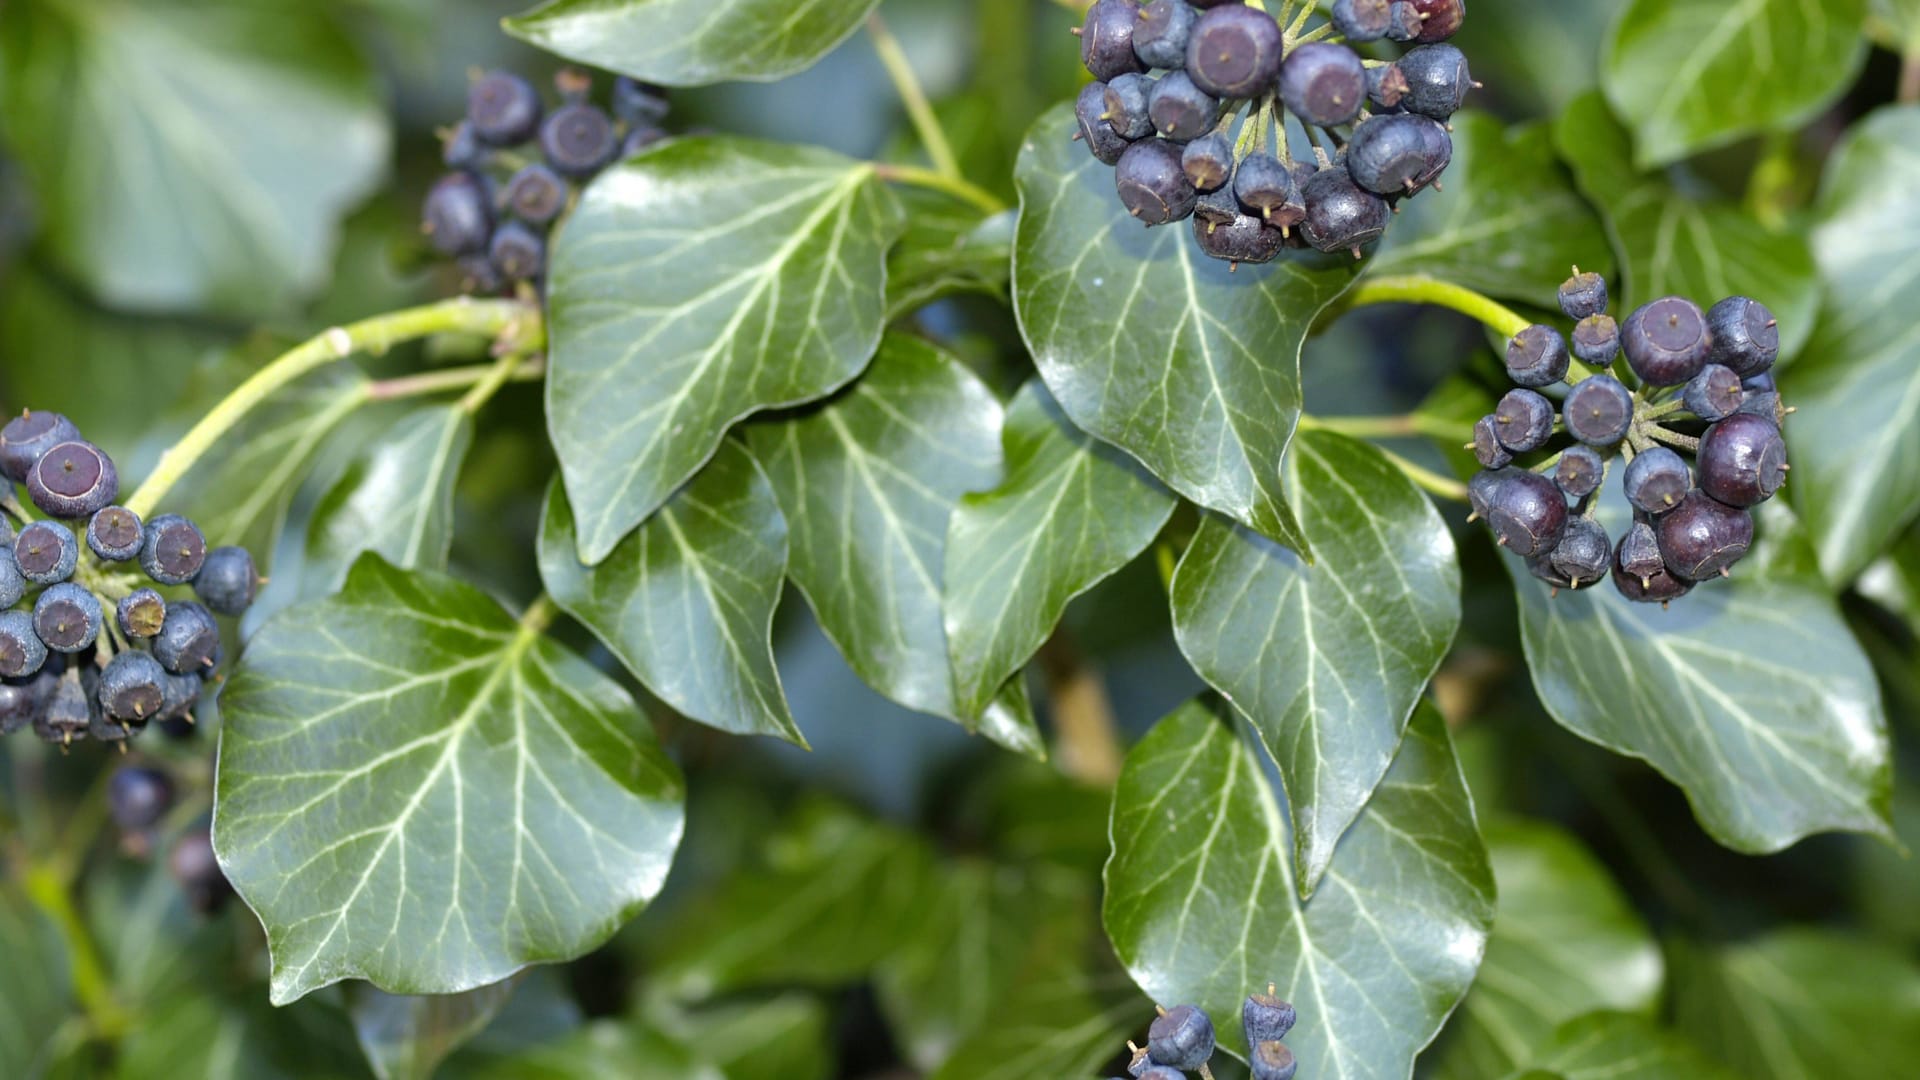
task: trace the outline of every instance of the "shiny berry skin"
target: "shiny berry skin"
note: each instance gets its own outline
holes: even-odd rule
[[[1196,85],[1185,72],[1173,71],[1152,84],[1147,103],[1151,129],[1170,141],[1183,142],[1203,136],[1213,130],[1219,118],[1220,101]]]
[[[116,719],[143,724],[161,712],[167,674],[156,660],[147,653],[135,649],[119,652],[101,671],[95,696],[106,714]]]
[[[102,614],[99,601],[87,590],[68,581],[47,587],[36,600],[32,617],[34,630],[49,649],[64,653],[77,653],[93,644],[101,628]]]
[[[195,524],[178,514],[163,514],[152,519],[145,528],[145,540],[139,558],[143,570],[156,582],[168,586],[189,583],[202,567],[206,552],[205,538]]]
[[[1226,225],[1248,216],[1229,188],[1222,188],[1215,191],[1203,194],[1197,198],[1193,215],[1194,221],[1209,224]]]
[[[1618,379],[1603,374],[1589,377],[1574,385],[1561,406],[1566,430],[1582,443],[1601,448],[1617,445],[1626,435],[1631,426],[1634,414],[1634,404],[1631,392]]]
[[[116,826],[124,832],[136,832],[156,826],[173,804],[174,788],[167,774],[156,769],[137,766],[121,766],[110,776],[108,794],[111,815]]]
[[[1657,535],[1650,521],[1637,519],[1623,536],[1616,548],[1616,563],[1625,572],[1636,577],[1649,577],[1665,571],[1665,562],[1659,551]]]
[[[1465,0],[1411,0],[1412,5],[1420,15],[1424,16],[1415,39],[1422,43],[1433,43],[1447,40],[1458,31],[1464,20]]]
[[[1142,75],[1135,73],[1124,73],[1107,82],[1103,98],[1105,119],[1119,135],[1131,141],[1153,134],[1153,124],[1148,114],[1148,95],[1156,84]]]
[[[1224,132],[1213,132],[1189,142],[1182,148],[1182,167],[1190,182],[1201,192],[1211,192],[1219,189],[1230,181],[1235,170],[1233,139]]]
[[[219,628],[210,612],[198,603],[188,601],[169,604],[161,633],[152,640],[152,654],[167,671],[177,674],[199,673],[211,669],[215,664],[219,651]]]
[[[1540,388],[1561,381],[1569,370],[1569,358],[1565,341],[1557,330],[1543,324],[1533,324],[1522,329],[1508,344],[1505,361],[1507,373],[1513,382],[1523,387]]]
[[[1512,454],[1499,439],[1500,426],[1494,416],[1490,414],[1476,422],[1473,431],[1472,451],[1483,468],[1496,470],[1503,469],[1512,462]]]
[[[1679,507],[1659,519],[1655,526],[1661,552],[1667,566],[1676,576],[1696,582],[1712,576],[1730,567],[1746,554],[1753,540],[1754,528],[1750,512],[1724,504],[1699,491],[1689,492]]]
[[[1355,182],[1370,191],[1383,195],[1393,195],[1416,191],[1429,168],[1429,128],[1437,126],[1433,120],[1412,114],[1397,114],[1372,118],[1356,128],[1347,148],[1347,166]]]
[[[527,80],[514,73],[496,70],[487,73],[473,82],[468,91],[467,121],[476,137],[487,145],[504,147],[519,144],[533,137],[540,124],[542,105],[538,92]]]
[[[1141,7],[1132,34],[1132,46],[1140,62],[1150,69],[1178,69],[1184,66],[1187,46],[1194,26],[1198,20],[1199,12],[1184,0],[1152,0]]]
[[[1699,486],[1707,495],[1730,506],[1749,507],[1769,499],[1785,481],[1787,469],[1786,448],[1778,426],[1767,417],[1746,413],[1736,413],[1708,428],[1701,438],[1697,456]]]
[[[668,115],[671,105],[665,89],[656,85],[638,81],[626,76],[619,76],[614,80],[611,97],[611,105],[615,116],[628,125],[636,127],[656,125]]]
[[[1096,82],[1083,86],[1076,100],[1075,112],[1081,138],[1087,145],[1092,156],[1104,164],[1111,165],[1116,163],[1130,143],[1121,137],[1104,118],[1105,108],[1105,83]]]
[[[1354,183],[1347,169],[1336,166],[1320,170],[1302,187],[1301,194],[1307,211],[1300,225],[1309,243],[1322,252],[1350,251],[1358,258],[1362,247],[1379,239],[1384,233],[1391,219],[1391,209],[1383,199]]]
[[[474,174],[462,171],[444,175],[431,188],[423,206],[422,228],[433,247],[443,255],[454,256],[477,253],[484,250],[493,226],[492,202],[484,182]]]
[[[1599,367],[1607,367],[1618,355],[1621,347],[1617,323],[1609,315],[1599,314],[1583,318],[1577,323],[1571,340],[1574,355],[1587,364]]]
[[[150,588],[140,588],[121,598],[116,605],[116,623],[123,635],[135,639],[147,639],[157,635],[164,624],[167,608],[164,598],[156,591]]]
[[[1212,1022],[1204,1011],[1193,1005],[1177,1005],[1155,1018],[1149,1029],[1149,1058],[1156,1064],[1182,1069],[1196,1069],[1211,1058],[1215,1045],[1215,1034]]]
[[[1251,1074],[1252,1080],[1292,1080],[1296,1077],[1298,1064],[1291,1050],[1283,1043],[1276,1040],[1253,1043],[1250,1059]]]
[[[1330,18],[1337,32],[1350,42],[1363,43],[1384,38],[1391,24],[1391,0],[1335,0],[1330,12]]]
[[[1131,215],[1150,226],[1183,219],[1191,213],[1198,194],[1181,167],[1181,154],[1177,145],[1158,139],[1145,139],[1128,146],[1115,166],[1115,182],[1121,200]]]
[[[1612,579],[1618,592],[1631,601],[1643,603],[1664,603],[1683,596],[1691,591],[1692,583],[1674,575],[1662,565],[1647,574],[1639,575],[1627,572],[1617,559],[1612,570]]]
[[[20,571],[9,551],[0,550],[0,609],[10,608],[23,597],[29,584]]]
[[[551,113],[540,126],[539,139],[541,150],[549,165],[561,175],[574,179],[585,179],[598,172],[613,160],[618,148],[618,142],[611,122],[605,113],[593,105],[582,102],[565,105]]]
[[[253,602],[260,580],[250,554],[244,547],[224,546],[210,550],[193,582],[194,594],[211,610],[220,614],[235,616],[243,613]]]
[[[1514,389],[1503,396],[1494,413],[1497,436],[1503,446],[1513,453],[1526,453],[1540,448],[1548,442],[1553,432],[1554,408],[1550,401],[1532,389]]]
[[[1737,412],[1746,395],[1738,375],[1723,365],[1710,363],[1687,384],[1683,392],[1683,400],[1687,409],[1699,418],[1709,421],[1718,421]]]
[[[1684,384],[1696,376],[1706,362],[1711,342],[1704,313],[1688,299],[1670,296],[1650,302],[1633,312],[1621,327],[1621,343],[1629,364],[1642,380],[1651,386],[1672,386]]]
[[[77,673],[70,667],[64,675],[58,679],[53,692],[43,711],[34,721],[35,732],[46,741],[67,744],[76,739],[84,738],[92,724],[92,708]]]
[[[1099,80],[1109,80],[1120,74],[1143,71],[1145,67],[1136,55],[1132,39],[1138,20],[1138,7],[1130,0],[1097,0],[1087,11],[1080,33],[1081,58],[1086,68]]]
[[[1560,286],[1558,292],[1558,302],[1561,309],[1570,319],[1581,320],[1606,313],[1609,303],[1609,291],[1603,275],[1589,271],[1583,272],[1577,271]]]
[[[222,906],[231,892],[231,887],[221,870],[211,842],[210,834],[206,828],[197,828],[188,831],[177,840],[168,857],[168,869],[184,893],[190,906],[202,914],[210,914]]]
[[[1759,375],[1771,369],[1778,356],[1780,345],[1777,323],[1773,314],[1765,305],[1744,296],[1733,296],[1719,301],[1707,312],[1707,322],[1712,339],[1711,360],[1729,368],[1743,378]]]
[[[1589,518],[1577,516],[1570,519],[1559,542],[1549,553],[1549,563],[1555,571],[1566,579],[1570,587],[1577,589],[1596,583],[1607,575],[1614,551],[1603,526]]]
[[[1233,183],[1235,197],[1249,213],[1270,221],[1274,211],[1286,205],[1293,195],[1293,178],[1288,168],[1271,154],[1255,153],[1248,156],[1240,165],[1234,176]]]
[[[1296,1023],[1296,1010],[1292,1004],[1270,994],[1255,993],[1248,996],[1243,1003],[1242,1012],[1243,1030],[1250,1045],[1283,1039]]]
[[[34,687],[34,681],[30,679],[0,681],[0,736],[10,735],[28,726],[41,707],[41,700]]]
[[[1467,484],[1468,497],[1472,512],[1476,519],[1483,519],[1487,515],[1493,494],[1509,475],[1509,470],[1503,467],[1495,469],[1481,469],[1470,478]]]
[[[1568,517],[1565,497],[1554,482],[1537,474],[1521,470],[1501,484],[1489,502],[1488,523],[1503,547],[1524,558],[1549,552],[1560,541]]]
[[[16,538],[13,549],[13,559],[21,576],[33,584],[46,585],[67,581],[77,568],[79,545],[72,532],[57,522],[41,520],[28,524]]]
[[[1205,11],[1196,23],[1189,38],[1185,69],[1199,87],[1218,98],[1248,99],[1270,89],[1282,66],[1283,35],[1272,14],[1240,4],[1230,4]]]
[[[504,201],[507,208],[519,219],[533,225],[545,225],[553,221],[565,207],[569,192],[567,182],[545,164],[535,162],[524,166],[513,175],[504,189]]]
[[[89,521],[86,531],[87,544],[96,556],[107,561],[128,561],[136,558],[144,542],[144,532],[139,517],[122,506],[108,506],[95,513]]]
[[[160,722],[188,718],[204,686],[202,675],[196,673],[182,674],[168,673],[163,687],[164,697],[161,712],[156,719]]]
[[[20,679],[32,676],[41,669],[47,658],[47,648],[36,632],[31,614],[18,610],[0,611],[0,675],[10,679]]]
[[[0,431],[0,472],[14,482],[24,482],[38,458],[56,445],[82,439],[79,430],[68,418],[58,413],[42,411],[23,413],[9,421]]]
[[[1315,42],[1300,46],[1287,56],[1279,71],[1279,93],[1288,110],[1305,122],[1321,128],[1353,122],[1366,103],[1368,86],[1365,68],[1358,55],[1346,46],[1325,42]]]
[[[1279,229],[1266,223],[1260,218],[1235,211],[1223,220],[1203,218],[1197,203],[1193,224],[1194,240],[1204,255],[1232,263],[1258,264],[1272,261],[1285,247],[1285,238]],[[1230,204],[1235,202],[1229,194],[1226,201]],[[1214,196],[1204,196],[1203,200]]]
[[[517,221],[507,221],[496,230],[489,243],[488,259],[503,279],[510,282],[536,280],[545,270],[546,244],[543,236],[524,223]]]
[[[36,506],[54,517],[73,519],[88,517],[114,502],[119,492],[117,470],[111,458],[100,448],[83,440],[71,440],[52,447],[38,459],[28,474],[26,484],[29,494]]]
[[[1411,0],[1396,0],[1391,4],[1389,26],[1386,36],[1391,40],[1397,42],[1409,42],[1417,40],[1422,30],[1424,21],[1419,10]]]
[[[1400,104],[1406,111],[1445,121],[1461,108],[1466,94],[1473,84],[1465,56],[1458,48],[1445,44],[1420,45],[1395,62],[1410,87]]]
[[[1575,499],[1585,498],[1597,490],[1605,474],[1605,462],[1597,450],[1585,444],[1575,444],[1562,452],[1554,472],[1554,480],[1569,497]]]
[[[1691,476],[1685,460],[1673,450],[1666,447],[1653,447],[1636,455],[1625,471],[1623,486],[1628,501],[1637,509],[1652,515],[1664,514],[1678,507],[1691,487]]]
[[[1377,114],[1397,113],[1401,111],[1401,103],[1410,87],[1406,78],[1395,63],[1389,63],[1367,69],[1368,97]]]

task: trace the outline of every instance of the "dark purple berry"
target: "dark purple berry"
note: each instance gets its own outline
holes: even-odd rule
[[[1076,102],[1076,116],[1080,137],[1087,145],[1092,156],[1104,164],[1111,165],[1116,163],[1129,145],[1128,141],[1120,136],[1105,119],[1105,83],[1095,82],[1082,87]]]
[[[1193,1005],[1177,1005],[1156,1017],[1149,1029],[1149,1057],[1154,1063],[1180,1069],[1196,1069],[1211,1058],[1215,1045],[1215,1034],[1212,1022],[1204,1011]]]
[[[1347,46],[1325,42],[1315,42],[1300,46],[1287,56],[1279,71],[1279,92],[1286,109],[1306,123],[1320,128],[1352,123],[1366,103],[1368,84],[1365,68],[1359,57]]]
[[[623,76],[614,79],[611,102],[614,115],[631,127],[644,127],[660,123],[670,111],[671,103],[664,88]]]
[[[191,725],[191,710],[197,702],[204,684],[203,677],[199,673],[179,674],[169,673],[163,686],[164,698],[158,721],[164,723],[171,721],[183,721]]]
[[[1203,136],[1213,130],[1219,118],[1220,101],[1197,86],[1183,71],[1173,71],[1152,84],[1147,106],[1151,129],[1170,141],[1183,142]]]
[[[107,506],[95,513],[89,521],[86,532],[88,546],[98,558],[108,561],[129,561],[137,556],[144,540],[143,528],[138,516],[123,506]]]
[[[488,258],[502,278],[510,282],[533,280],[543,274],[546,253],[545,238],[523,222],[509,221],[502,224],[495,232],[489,244]]]
[[[1406,111],[1445,121],[1461,108],[1467,91],[1474,85],[1465,56],[1458,48],[1444,43],[1416,47],[1395,62],[1410,87],[1400,104]]]
[[[1087,11],[1080,33],[1081,58],[1086,68],[1099,80],[1110,80],[1120,74],[1143,71],[1145,67],[1136,55],[1132,40],[1138,20],[1139,8],[1130,0],[1097,0]]]
[[[117,471],[111,458],[97,446],[82,440],[72,440],[54,446],[41,455],[27,475],[27,489],[35,505],[52,516],[71,519],[88,517],[114,502],[119,492]]]
[[[1558,296],[1559,306],[1568,317],[1577,320],[1583,320],[1606,313],[1609,303],[1609,293],[1605,278],[1598,273],[1579,271],[1576,267],[1573,275],[1559,287]]]
[[[1645,603],[1664,603],[1685,595],[1691,590],[1693,584],[1672,574],[1660,558],[1657,546],[1652,549],[1653,566],[1639,571],[1628,568],[1625,561],[1628,553],[1628,538],[1623,539],[1611,573],[1617,591],[1631,601]],[[1651,530],[1646,525],[1636,525],[1635,529],[1648,529],[1647,536],[1651,538]]]
[[[1265,223],[1259,218],[1237,212],[1237,202],[1230,194],[1222,191],[1202,197],[1202,202],[1222,195],[1230,215],[1225,220],[1202,216],[1197,202],[1193,223],[1194,238],[1202,253],[1210,257],[1232,263],[1266,263],[1277,257],[1285,246],[1285,238],[1279,229]]]
[[[1567,580],[1569,587],[1579,589],[1597,582],[1606,576],[1613,554],[1612,546],[1604,528],[1597,522],[1589,518],[1576,516],[1569,520],[1560,540],[1549,555],[1550,566]]]
[[[167,671],[177,674],[200,673],[214,668],[219,651],[219,628],[210,612],[197,602],[186,601],[169,604],[161,631],[152,641],[152,654]]]
[[[119,600],[116,606],[116,622],[123,635],[133,639],[147,639],[157,635],[164,624],[167,608],[163,597],[156,591],[150,588],[139,588]]]
[[[43,711],[34,721],[35,733],[48,742],[56,742],[66,745],[77,739],[84,739],[93,721],[92,710],[77,667],[69,666],[57,682],[53,693]]]
[[[1585,444],[1576,444],[1563,451],[1556,465],[1554,476],[1555,481],[1570,498],[1583,499],[1597,490],[1605,474],[1605,462],[1597,450]]]
[[[145,651],[127,650],[119,653],[101,671],[95,695],[105,714],[118,720],[143,723],[153,718],[161,712],[167,675],[158,662]]]
[[[168,857],[169,871],[183,891],[190,906],[200,914],[211,914],[223,906],[232,889],[220,868],[212,844],[210,834],[206,828],[196,828],[188,831],[177,840]]]
[[[1599,374],[1582,380],[1573,387],[1563,403],[1562,412],[1567,432],[1583,443],[1600,448],[1612,447],[1626,437],[1634,416],[1634,403],[1631,392],[1618,380],[1609,375]]]
[[[480,142],[469,122],[462,120],[446,138],[442,152],[443,163],[448,169],[464,170],[485,168],[489,159],[488,148]]]
[[[435,249],[445,255],[453,256],[478,253],[484,250],[493,225],[492,203],[484,182],[477,175],[462,171],[444,175],[431,188],[423,206],[422,229]]]
[[[531,83],[514,73],[496,70],[485,74],[469,87],[467,120],[478,140],[492,146],[510,146],[524,142],[532,137],[539,126],[542,110],[541,98]]]
[[[1684,384],[1693,378],[1706,363],[1711,343],[1704,314],[1690,300],[1670,296],[1650,302],[1632,313],[1621,328],[1622,346],[1630,366],[1643,381],[1652,386],[1672,386]]]
[[[1683,400],[1687,409],[1700,418],[1709,421],[1718,421],[1736,412],[1746,397],[1740,378],[1731,369],[1719,364],[1709,364],[1687,384],[1683,393]]]
[[[1363,247],[1380,238],[1384,233],[1391,218],[1391,208],[1378,195],[1364,190],[1354,183],[1347,169],[1337,166],[1320,170],[1305,184],[1301,193],[1307,210],[1301,226],[1308,241],[1321,252],[1351,251],[1357,259]]]
[[[151,828],[158,824],[173,804],[174,792],[172,783],[166,773],[156,769],[138,766],[120,766],[109,779],[108,797],[111,815],[117,827],[124,832],[137,832]]]
[[[1464,20],[1465,0],[1410,0],[1413,6],[1422,18],[1414,39],[1422,43],[1432,43],[1448,40],[1458,31]]]
[[[1131,141],[1153,134],[1154,125],[1148,113],[1148,97],[1155,84],[1139,73],[1125,73],[1115,77],[1107,83],[1103,98],[1104,109],[1103,116],[1119,135]]]
[[[1259,217],[1264,221],[1270,221],[1273,213],[1287,204],[1294,194],[1292,174],[1286,165],[1269,153],[1253,153],[1241,162],[1233,178],[1234,194],[1248,213]]]
[[[33,466],[43,454],[56,445],[81,440],[79,429],[64,415],[45,411],[35,412],[27,411],[9,421],[0,431],[0,472],[14,482],[25,482]]]
[[[1216,131],[1189,142],[1182,148],[1182,167],[1190,182],[1201,192],[1212,192],[1227,184],[1235,170],[1234,147],[1232,138],[1225,133]]]
[[[1417,40],[1422,30],[1424,19],[1416,5],[1410,0],[1395,0],[1390,7],[1390,20],[1386,36],[1391,40],[1398,42],[1409,42]]]
[[[1402,112],[1401,103],[1410,88],[1409,83],[1396,64],[1388,63],[1367,68],[1368,96],[1377,113],[1388,114]]]
[[[1503,396],[1493,415],[1496,426],[1496,434],[1503,446],[1513,453],[1525,453],[1538,449],[1546,444],[1553,434],[1554,405],[1541,394],[1529,389],[1514,389]]]
[[[1188,42],[1200,12],[1184,0],[1151,0],[1140,8],[1132,34],[1132,44],[1139,61],[1149,69],[1178,69],[1184,66]]]
[[[1200,195],[1196,200],[1193,217],[1196,222],[1221,225],[1230,224],[1247,215],[1230,189],[1225,187]]]
[[[1350,42],[1363,43],[1377,40],[1385,36],[1391,24],[1391,0],[1335,0],[1330,13],[1332,23],[1338,33]]]
[[[1759,375],[1772,367],[1779,354],[1779,335],[1775,317],[1767,307],[1747,297],[1735,296],[1721,300],[1708,311],[1707,320],[1711,341],[1711,360],[1731,369],[1742,378]]]
[[[1473,432],[1472,452],[1483,468],[1495,470],[1503,469],[1512,462],[1512,454],[1499,439],[1500,426],[1494,415],[1490,414],[1476,422]]]
[[[1709,427],[1700,440],[1697,458],[1700,488],[1714,499],[1734,507],[1752,506],[1771,498],[1785,481],[1787,470],[1786,448],[1778,426],[1768,417],[1746,413],[1737,413]]]
[[[145,539],[140,555],[141,568],[155,581],[167,585],[178,585],[190,582],[202,567],[207,549],[204,536],[193,522],[177,514],[164,514],[154,518],[145,528]]]
[[[12,544],[0,546],[0,609],[10,608],[23,597],[29,584],[20,571],[10,551]]]
[[[1429,128],[1437,128],[1435,121],[1411,113],[1373,117],[1356,128],[1347,149],[1347,166],[1358,185],[1383,196],[1415,191],[1429,168]]]
[[[1533,324],[1522,329],[1508,344],[1505,362],[1508,375],[1518,386],[1539,388],[1561,381],[1568,372],[1569,360],[1565,340],[1556,329],[1543,324]]]
[[[241,614],[253,603],[260,581],[251,556],[245,548],[234,546],[223,546],[208,552],[201,568],[193,582],[194,593],[207,607],[216,613],[233,616]]]
[[[549,167],[536,161],[523,167],[507,182],[504,193],[505,204],[514,216],[532,225],[546,225],[553,221],[565,207],[569,192],[567,182]]]
[[[53,692],[58,677],[43,671],[34,676],[0,681],[0,736],[10,735],[30,725]]]
[[[1691,487],[1691,476],[1685,460],[1672,449],[1656,446],[1635,455],[1625,471],[1623,487],[1626,497],[1635,508],[1652,515],[1664,514],[1678,507]]]
[[[32,617],[28,612],[17,610],[0,611],[0,675],[10,679],[24,679],[40,671],[47,658],[47,647],[37,634]]]
[[[16,538],[13,548],[13,560],[21,576],[32,584],[47,585],[67,581],[77,568],[79,545],[72,532],[63,525],[53,521],[39,520],[25,526]]]
[[[1292,1004],[1268,993],[1256,993],[1248,996],[1243,1004],[1242,1013],[1243,1030],[1250,1045],[1283,1039],[1295,1024],[1296,1010]]]
[[[1509,475],[1507,468],[1483,469],[1475,473],[1469,480],[1467,486],[1470,505],[1475,518],[1483,518],[1487,515],[1494,491]]]
[[[1146,139],[1129,145],[1115,166],[1115,182],[1121,201],[1131,215],[1150,226],[1182,219],[1191,213],[1198,193],[1183,171],[1179,146],[1159,139]]]
[[[1752,516],[1748,511],[1728,506],[1698,490],[1687,494],[1680,506],[1659,519],[1655,527],[1661,552],[1668,568],[1678,577],[1698,582],[1726,570],[1746,554],[1752,542],[1754,530]]]
[[[1283,1043],[1276,1040],[1253,1043],[1250,1059],[1252,1080],[1294,1080],[1297,1073],[1297,1062],[1291,1050]]]
[[[1185,69],[1199,87],[1219,98],[1248,99],[1270,89],[1281,68],[1284,44],[1282,33],[1272,15],[1239,3],[1211,8],[1200,16],[1190,34]]]
[[[77,653],[93,644],[99,632],[102,619],[101,605],[91,592],[69,581],[49,586],[36,600],[32,619],[34,631],[49,649],[64,653]]]
[[[1603,368],[1610,365],[1620,352],[1620,342],[1618,326],[1613,318],[1605,314],[1598,314],[1583,318],[1576,325],[1572,338],[1574,355],[1588,364]]]
[[[1550,552],[1562,536],[1568,516],[1565,497],[1554,482],[1536,473],[1519,470],[1498,487],[1489,503],[1488,521],[1501,546],[1524,558]]]
[[[619,144],[611,122],[604,112],[590,104],[581,102],[565,105],[548,116],[539,128],[540,145],[547,162],[557,172],[572,179],[585,179],[598,172],[613,160]]]

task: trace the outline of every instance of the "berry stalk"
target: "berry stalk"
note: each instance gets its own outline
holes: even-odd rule
[[[371,401],[391,401],[457,391],[468,391],[487,380],[507,358],[494,363],[467,365],[378,380],[367,386],[367,398]],[[545,376],[545,364],[536,358],[528,362],[518,364],[504,382],[535,382]]]
[[[93,1035],[111,1037],[126,1029],[127,1017],[112,993],[112,984],[88,929],[73,903],[66,876],[52,866],[41,864],[30,868],[23,877],[25,890],[32,901],[59,929],[69,960],[70,977],[75,995],[85,1012]]]
[[[1494,300],[1470,289],[1422,275],[1382,276],[1362,282],[1350,292],[1340,306],[1341,311],[1374,304],[1391,303],[1426,304],[1448,308],[1476,319],[1502,338],[1513,338],[1530,324],[1527,319]]]
[[[1009,207],[1001,199],[985,189],[962,178],[949,177],[934,170],[917,166],[889,163],[873,163],[874,174],[885,180],[940,191],[966,202],[990,215],[1005,211]]]
[[[876,51],[908,112],[911,121],[937,173],[951,180],[965,180],[959,164],[943,129],[902,47],[876,10],[868,15],[866,29]]]

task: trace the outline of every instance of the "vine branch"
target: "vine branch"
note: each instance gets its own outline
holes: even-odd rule
[[[877,53],[906,108],[912,123],[938,174],[949,180],[965,181],[948,139],[912,66],[899,42],[876,10],[867,17],[866,29]]]
[[[1494,300],[1470,289],[1424,275],[1381,276],[1364,281],[1354,288],[1335,309],[1341,313],[1358,307],[1386,303],[1426,304],[1448,308],[1476,319],[1500,336],[1511,338],[1529,325],[1529,320]]]
[[[991,192],[963,178],[949,177],[931,169],[911,165],[876,162],[871,166],[881,179],[939,191],[969,203],[990,216],[1008,210],[1007,204]]]

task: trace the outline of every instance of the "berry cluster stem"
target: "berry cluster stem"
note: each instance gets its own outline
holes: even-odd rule
[[[65,946],[73,989],[95,1034],[112,1037],[125,1027],[125,1013],[113,996],[112,985],[87,926],[74,905],[68,875],[53,865],[37,864],[27,870],[23,884],[30,899],[57,928]]]
[[[963,181],[964,177],[950,143],[904,50],[877,10],[869,14],[866,23],[867,32],[901,99],[936,172],[950,180]]]
[[[877,162],[872,164],[874,174],[884,180],[940,191],[970,204],[989,215],[998,214],[1008,209],[1007,204],[991,192],[965,179],[948,177],[934,170],[911,165]]]
[[[1478,320],[1500,337],[1512,338],[1529,324],[1529,320],[1494,300],[1470,289],[1424,275],[1381,276],[1363,281],[1348,293],[1339,306],[1340,311],[1376,304],[1391,303],[1426,304],[1448,308]]]

